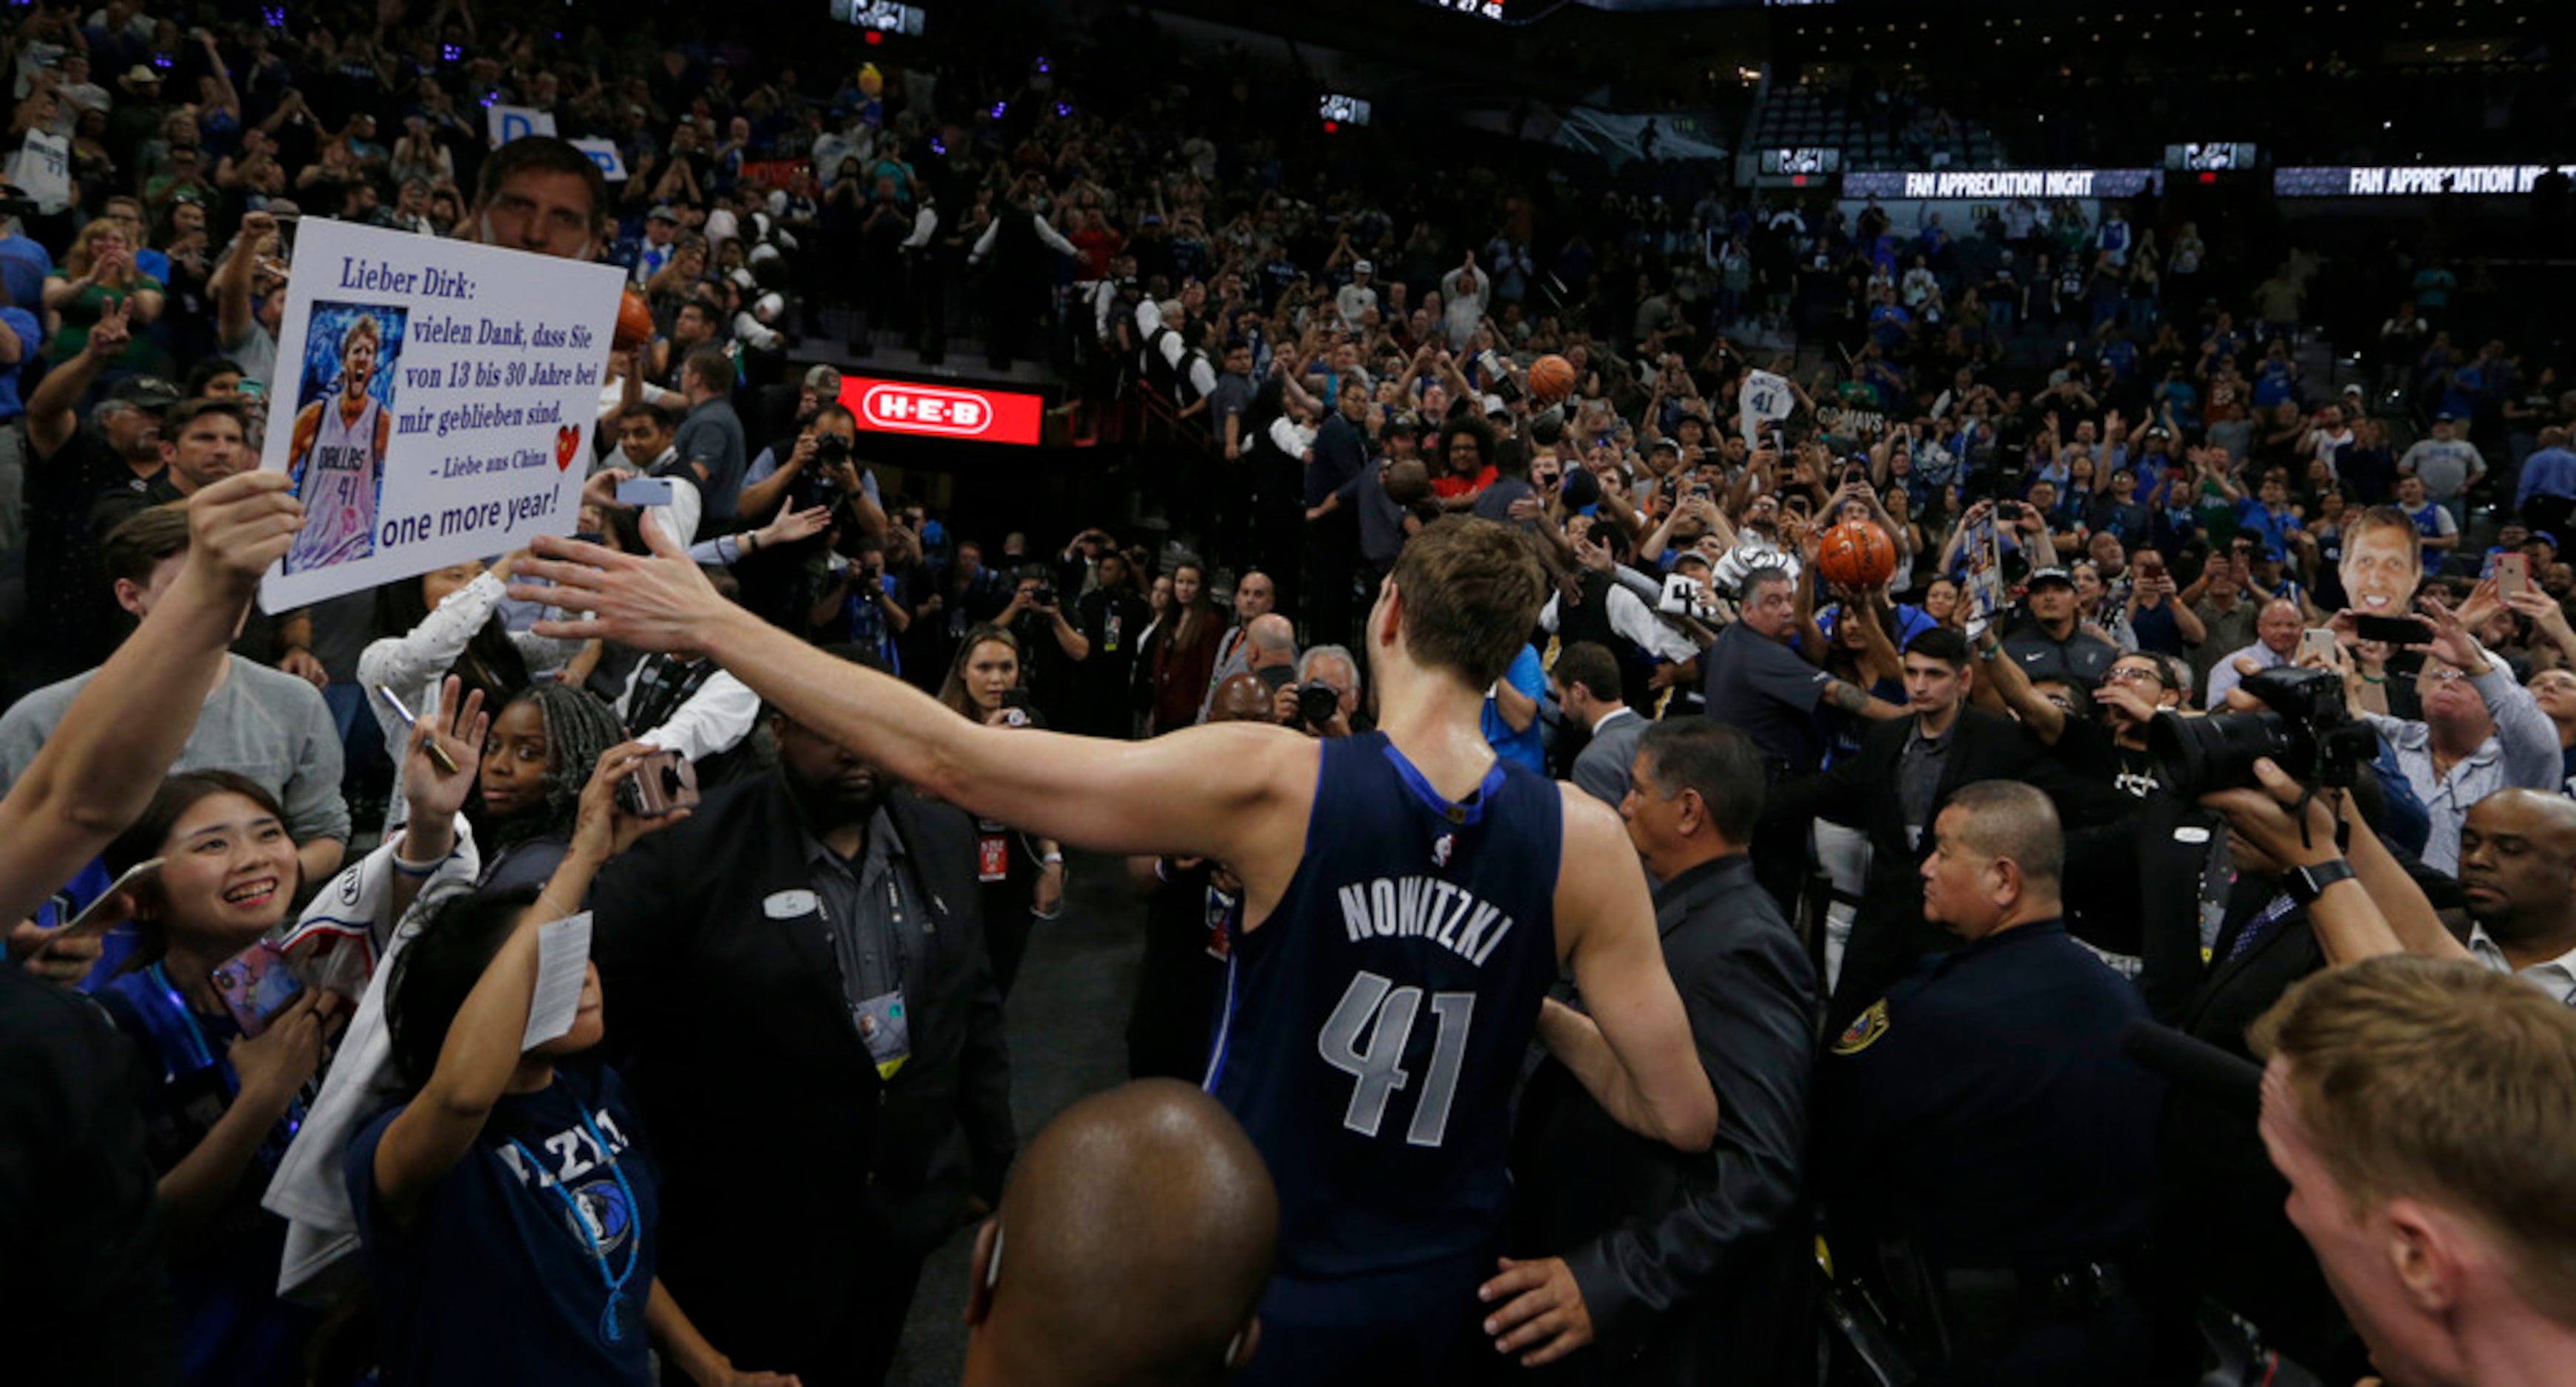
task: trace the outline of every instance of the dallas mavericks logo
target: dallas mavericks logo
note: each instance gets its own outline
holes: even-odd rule
[[[564,1214],[567,1230],[586,1254],[594,1244],[602,1256],[616,1252],[634,1231],[636,1213],[629,1204],[626,1194],[613,1177],[590,1180],[572,1189],[575,1209],[567,1209]],[[581,1224],[574,1223],[576,1209]]]

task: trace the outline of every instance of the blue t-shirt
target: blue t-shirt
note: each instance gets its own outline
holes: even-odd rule
[[[372,1159],[400,1107],[377,1118],[350,1144],[343,1166],[376,1300],[382,1362],[402,1365],[404,1383],[484,1387],[497,1382],[647,1383],[651,1380],[644,1312],[655,1276],[659,1173],[616,1073],[558,1068],[555,1083],[534,1094],[506,1095],[496,1104],[476,1145],[423,1200],[408,1227],[397,1230],[375,1203]],[[615,1343],[603,1337],[608,1290],[594,1238],[612,1275],[634,1264],[620,1292]],[[575,1223],[563,1186],[580,1205],[586,1228]]]
[[[1496,701],[1489,697],[1482,708],[1482,732],[1500,758],[1544,774],[1544,758],[1541,719],[1534,718],[1527,729],[1515,732],[1501,716]],[[1527,644],[1516,657],[1502,681],[1535,701],[1545,701],[1547,677],[1537,651]]]
[[[11,303],[22,308],[30,308],[41,303],[44,283],[55,267],[50,255],[42,245],[24,235],[13,235],[0,239],[0,282],[5,284]]]
[[[21,307],[0,307],[0,323],[18,337],[23,350],[19,362],[12,366],[0,366],[0,421],[13,420],[23,415],[25,407],[20,385],[25,371],[38,357],[43,335],[41,324],[31,312]]]

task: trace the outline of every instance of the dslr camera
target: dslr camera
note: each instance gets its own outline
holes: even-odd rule
[[[1298,715],[1301,723],[1308,728],[1320,731],[1329,725],[1340,709],[1340,694],[1331,684],[1319,679],[1311,679],[1299,687],[1297,694]]]
[[[2331,671],[2281,667],[2246,676],[2238,686],[2265,704],[2263,711],[2214,714],[2190,720],[2171,712],[2160,713],[2148,727],[2148,746],[2162,783],[2176,794],[2191,800],[2217,791],[2258,785],[2253,763],[2267,756],[2301,784],[2314,788],[2351,788],[2378,752],[2375,732],[2348,711],[2340,678]]]

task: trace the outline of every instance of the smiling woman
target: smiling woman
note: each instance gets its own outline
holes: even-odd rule
[[[271,1293],[286,1224],[259,1208],[260,1192],[303,1116],[302,1091],[317,1070],[339,999],[308,992],[263,1015],[238,998],[228,1007],[218,974],[281,922],[298,883],[297,858],[277,801],[256,783],[230,772],[204,771],[170,777],[138,823],[108,847],[105,861],[117,872],[151,857],[164,860],[156,881],[137,891],[136,916],[149,965],[131,967],[101,988],[96,997],[139,1052],[140,1072],[159,1078],[146,1100],[147,1148],[159,1177],[160,1202],[176,1233],[171,1270],[183,1317],[186,1360],[192,1365],[219,1365],[226,1380],[269,1380],[297,1371],[313,1314],[277,1301]]]

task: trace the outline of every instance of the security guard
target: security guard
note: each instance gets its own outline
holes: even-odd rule
[[[2146,1324],[2130,1288],[2133,1258],[2147,1225],[2161,1083],[2121,1053],[2122,1031],[2146,1010],[2135,989],[2075,942],[2060,921],[2061,826],[2045,794],[2020,782],[1986,781],[1959,790],[1935,821],[1936,846],[1922,867],[1926,914],[1967,941],[1900,982],[1834,1038],[1818,1068],[1816,1173],[1838,1275],[1861,1282],[1888,1316],[1925,1384],[2121,1384],[2143,1381]]]

